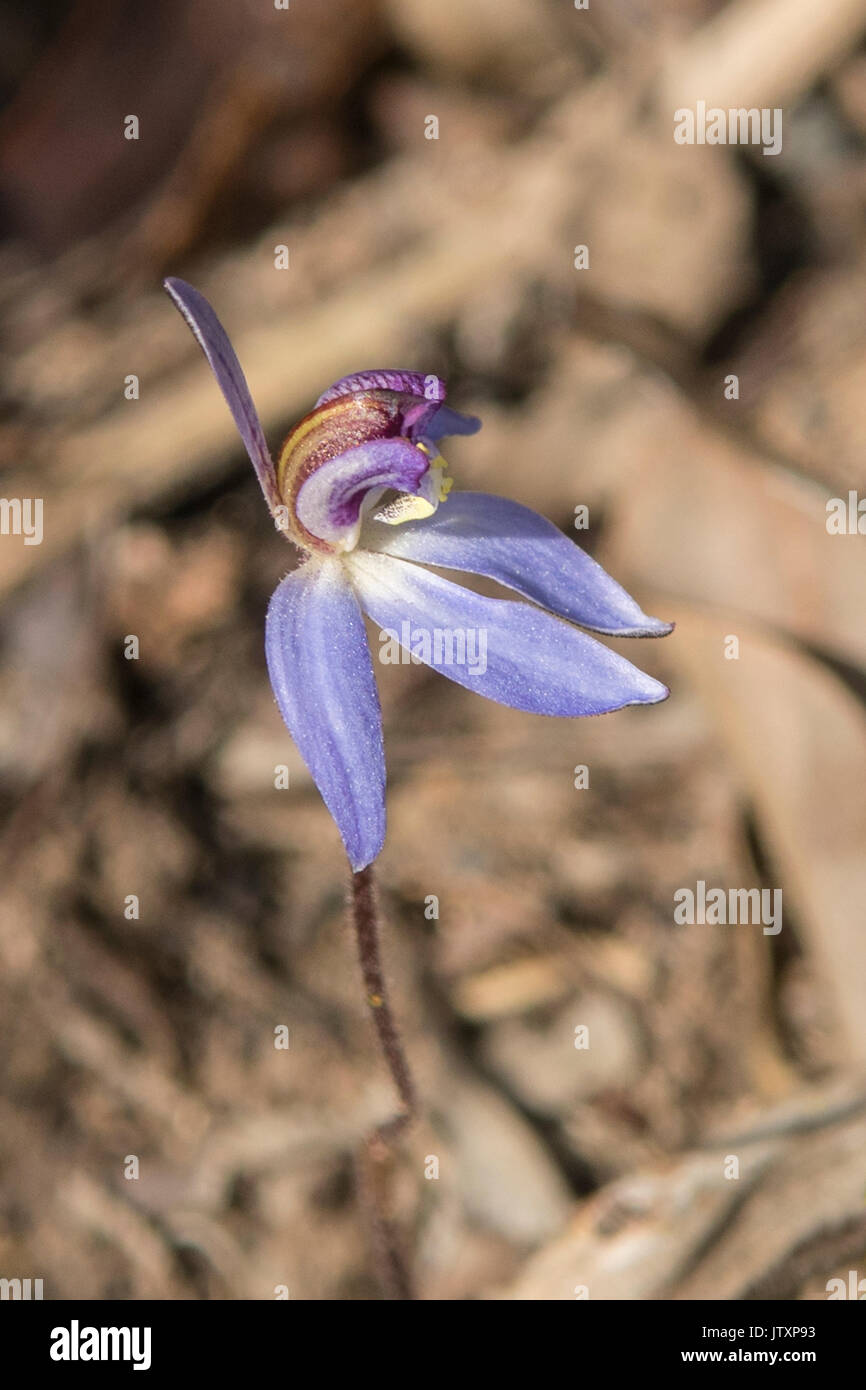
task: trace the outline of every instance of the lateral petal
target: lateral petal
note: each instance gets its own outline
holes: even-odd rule
[[[357,872],[378,857],[385,835],[385,769],[380,704],[362,615],[341,560],[315,558],[284,578],[271,598],[266,621],[266,658],[273,690],[281,714],[339,830],[353,869]]]
[[[667,688],[585,633],[526,603],[482,597],[416,564],[359,549],[346,558],[350,574],[364,611],[401,645],[453,681],[505,705],[535,713],[565,716],[599,714],[631,704],[654,703],[667,697]]]
[[[401,558],[482,575],[503,584],[550,611],[601,634],[616,636],[664,636],[673,626],[644,614],[637,603],[599,564],[544,517],[513,501],[487,493],[453,492],[432,516],[393,529],[371,521],[365,525],[362,543],[365,548]]]

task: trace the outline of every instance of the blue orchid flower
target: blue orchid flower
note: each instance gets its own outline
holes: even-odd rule
[[[477,632],[485,636],[485,662],[455,664],[445,643],[426,642],[413,651],[440,673],[490,699],[523,711],[558,716],[592,715],[667,698],[668,688],[574,626],[610,636],[663,636],[673,627],[648,615],[604,569],[541,515],[504,498],[477,492],[453,492],[437,445],[444,436],[474,434],[481,422],[445,407],[445,387],[438,377],[397,370],[363,371],[336,381],[290,434],[274,464],[238,359],[213,309],[199,292],[179,279],[164,284],[206,355],[242,438],[276,524],[303,553],[302,563],[282,580],[271,598],[266,621],[266,660],[278,708],[341,834],[353,871],[365,869],[381,852],[385,834],[385,765],[380,705],[363,614],[406,646],[410,632]],[[437,574],[430,566],[485,576],[516,592],[522,600],[485,598]]]

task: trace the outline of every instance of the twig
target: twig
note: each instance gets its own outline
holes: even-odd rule
[[[838,60],[856,46],[863,34],[865,17],[862,0],[827,0],[819,7],[811,0],[733,0],[672,51],[662,85],[662,103],[665,110],[694,105],[698,98],[722,107],[791,106]]]

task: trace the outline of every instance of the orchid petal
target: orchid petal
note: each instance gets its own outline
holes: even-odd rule
[[[401,436],[388,439],[369,441],[347,450],[322,464],[309,475],[298,491],[296,503],[297,516],[307,531],[325,541],[346,546],[351,545],[356,537],[362,505],[369,492],[388,488],[404,493],[417,494],[428,499],[431,512],[439,499],[431,490],[435,480],[432,474],[430,456]]]
[[[164,286],[195,336],[206,357],[229,408],[258,478],[268,505],[273,512],[280,504],[274,467],[259,418],[252,400],[244,374],[224,328],[207,300],[189,284],[178,278],[169,278],[164,281]]]
[[[535,713],[565,716],[597,714],[632,704],[654,703],[668,696],[666,687],[581,631],[526,603],[483,597],[415,564],[359,549],[345,560],[363,609],[392,638],[453,681],[508,706]]]
[[[381,526],[372,521],[366,524],[362,541],[366,548],[396,557],[487,576],[560,616],[608,636],[664,636],[673,626],[644,614],[637,603],[599,564],[544,517],[508,499],[482,493],[453,492],[432,517],[396,528]]]
[[[341,834],[352,868],[357,872],[378,857],[385,835],[385,770],[380,707],[363,618],[342,563],[334,558],[309,561],[282,580],[271,600],[266,619],[266,656],[271,682],[280,712]]]

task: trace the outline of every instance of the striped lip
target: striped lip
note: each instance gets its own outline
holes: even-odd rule
[[[295,428],[285,441],[276,466],[277,487],[284,510],[285,529],[293,540],[306,549],[327,553],[351,548],[356,538],[363,501],[375,490],[378,497],[387,489],[404,494],[423,494],[431,465],[430,450],[420,444],[418,429],[427,425],[441,403],[376,385],[372,389],[334,394],[335,386]],[[365,374],[344,380],[353,384],[376,375],[404,377],[408,374]]]

